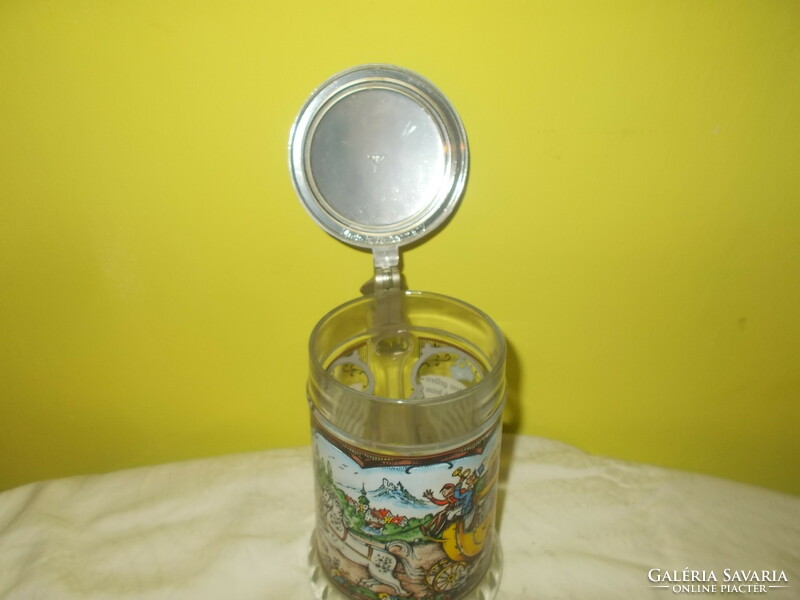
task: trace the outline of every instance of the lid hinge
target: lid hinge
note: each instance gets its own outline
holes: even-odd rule
[[[372,293],[377,294],[402,290],[402,276],[398,267],[394,266],[387,268],[382,268],[376,267],[372,283]]]
[[[377,247],[373,249],[374,269],[374,276],[361,289],[362,294],[375,296],[375,325],[381,328],[397,328],[403,321],[402,298],[403,280],[399,265],[399,250],[397,246],[390,247]]]
[[[400,291],[403,289],[403,283],[399,265],[399,248],[396,246],[384,247],[378,246],[373,249],[374,277],[367,282],[361,288],[362,293],[378,295],[384,293]]]

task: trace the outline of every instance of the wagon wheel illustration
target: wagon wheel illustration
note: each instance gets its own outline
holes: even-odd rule
[[[431,567],[426,576],[426,580],[429,586],[435,591],[440,592],[444,592],[452,590],[463,584],[466,580],[469,574],[466,563],[462,562],[451,561],[447,559],[442,559]]]

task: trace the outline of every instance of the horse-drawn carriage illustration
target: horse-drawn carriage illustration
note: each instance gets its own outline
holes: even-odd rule
[[[349,497],[331,483],[322,488],[319,497],[321,516],[316,536],[319,552],[335,582],[356,597],[362,598],[430,600],[448,598],[476,582],[491,558],[494,527],[494,508],[498,458],[495,454],[488,456],[488,465],[471,463],[474,469],[459,467],[447,475],[456,479],[457,483],[445,482],[438,498],[429,489],[423,495],[431,508],[441,507],[438,513],[419,518],[399,529],[388,528],[379,534],[368,525],[361,527],[354,525],[356,499]]]
[[[442,533],[439,542],[446,557],[436,562],[426,573],[426,582],[434,591],[443,592],[455,589],[467,582],[474,569],[474,562],[487,558],[484,547],[490,540],[490,535],[493,530],[493,519],[494,511],[492,506],[488,506],[489,502],[494,502],[494,494],[490,494],[494,487],[494,477],[490,477],[488,485],[484,485],[475,490],[476,497],[470,511],[462,514],[448,525]],[[460,475],[456,470],[455,475]]]

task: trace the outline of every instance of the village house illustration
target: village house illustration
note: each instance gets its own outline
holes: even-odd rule
[[[399,515],[395,515],[389,510],[385,508],[371,508],[369,500],[366,495],[366,491],[362,485],[361,495],[357,499],[345,494],[345,501],[350,505],[355,508],[357,512],[363,516],[365,525],[377,530],[381,530],[388,524],[396,525],[401,528],[407,527],[409,521],[406,516]]]
[[[376,529],[382,529],[385,525],[390,523],[397,525],[402,528],[408,526],[408,518],[400,515],[394,515],[387,509],[370,509],[364,516],[366,525]]]

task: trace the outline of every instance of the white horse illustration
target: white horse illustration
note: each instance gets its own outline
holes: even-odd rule
[[[378,585],[385,585],[401,596],[410,596],[411,592],[404,589],[394,573],[399,560],[402,564],[408,577],[418,578],[422,575],[421,571],[409,563],[408,557],[414,558],[413,548],[407,542],[400,540],[392,540],[383,545],[373,543],[352,535],[346,526],[343,509],[331,489],[324,489],[322,496],[323,527],[319,531],[319,538],[328,546],[327,550],[335,549],[350,561],[367,568],[370,578],[360,581],[360,585],[371,588]]]

